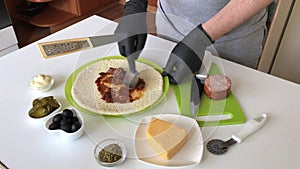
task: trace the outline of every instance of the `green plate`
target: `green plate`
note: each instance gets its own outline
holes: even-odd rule
[[[91,115],[98,115],[108,117],[120,117],[129,116],[135,113],[139,113],[144,112],[150,109],[161,101],[162,101],[168,91],[169,87],[169,81],[167,77],[164,77],[163,80],[163,94],[160,98],[159,100],[158,100],[152,105],[148,107],[143,110],[138,112],[134,112],[130,114],[126,115],[102,115],[98,113],[82,108],[80,105],[75,102],[72,96],[72,92],[71,92],[73,85],[74,80],[75,80],[79,73],[87,67],[93,64],[102,60],[117,59],[125,59],[125,57],[121,56],[109,56],[107,57],[101,58],[87,63],[75,70],[69,77],[66,82],[65,87],[65,94],[66,98],[70,104],[76,108],[80,111]],[[140,58],[136,61],[143,63],[144,63],[152,67],[161,73],[163,71],[161,67],[154,63],[148,60],[141,58]]]
[[[241,124],[245,122],[246,118],[238,102],[234,96],[234,95],[231,91],[229,95],[226,99],[216,101],[211,99],[207,97],[204,91],[202,94],[199,108],[197,112],[197,116],[211,116],[228,115],[232,118],[224,120],[204,121],[198,121],[199,126],[211,126],[224,125]],[[172,88],[175,94],[178,105],[181,115],[189,116],[194,118],[191,112],[190,105],[190,96],[191,80],[188,78],[179,85],[172,85]],[[210,75],[217,74],[221,74],[221,72],[216,64],[212,63],[208,74]]]

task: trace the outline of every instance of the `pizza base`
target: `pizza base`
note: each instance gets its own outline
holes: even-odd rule
[[[106,100],[101,99],[101,95],[97,89],[97,84],[96,86],[95,81],[99,76],[99,72],[105,72],[111,67],[124,67],[124,68],[128,67],[127,60],[123,59],[109,59],[107,60],[102,60],[91,65],[87,67],[79,73],[74,81],[73,86],[71,91],[74,101],[81,107],[87,110],[103,115],[124,115],[133,113],[138,112],[154,104],[158,100],[159,100],[163,93],[163,78],[159,72],[152,67],[146,64],[140,62],[136,62],[136,68],[139,73],[139,77],[144,80],[146,84],[145,89],[144,95],[139,99],[130,103],[106,103]]]

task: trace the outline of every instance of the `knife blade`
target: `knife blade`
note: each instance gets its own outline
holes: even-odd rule
[[[42,54],[45,59],[63,55],[88,49],[108,44],[119,41],[115,35],[111,34],[112,35],[106,35],[89,37],[77,38],[61,40],[47,42],[37,43],[38,47]]]
[[[135,87],[139,80],[138,73],[136,70],[135,63],[136,60],[135,57],[129,56],[126,57],[127,59],[129,70],[127,71],[126,72],[124,79],[125,84],[130,88]]]
[[[204,84],[203,81],[196,77],[196,75],[192,77],[191,89],[190,92],[190,107],[193,118],[197,116],[198,109],[200,105],[201,96],[204,88]]]
[[[0,161],[0,169],[9,169],[4,163]]]

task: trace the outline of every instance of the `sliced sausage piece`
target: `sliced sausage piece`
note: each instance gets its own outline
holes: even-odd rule
[[[231,86],[231,80],[226,76],[216,74],[218,75],[211,75],[206,78],[204,82],[204,90],[206,95],[210,98],[214,100],[220,100],[225,98],[229,95]]]

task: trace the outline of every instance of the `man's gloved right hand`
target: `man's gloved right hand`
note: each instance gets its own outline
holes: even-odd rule
[[[184,78],[194,73],[199,70],[202,64],[202,60],[203,60],[206,48],[213,43],[213,42],[202,27],[202,24],[196,27],[189,33],[179,42],[177,44],[173,49],[170,55],[166,65],[162,74],[164,76],[168,76],[171,84],[177,84],[181,83]]]
[[[118,39],[118,43],[119,49],[120,54],[131,59],[132,60],[136,60],[139,56],[140,53],[144,47],[147,37],[146,11],[148,3],[148,1],[146,0],[131,0],[127,2],[126,3],[124,9],[124,15],[121,19],[120,22],[115,31],[115,34]]]

